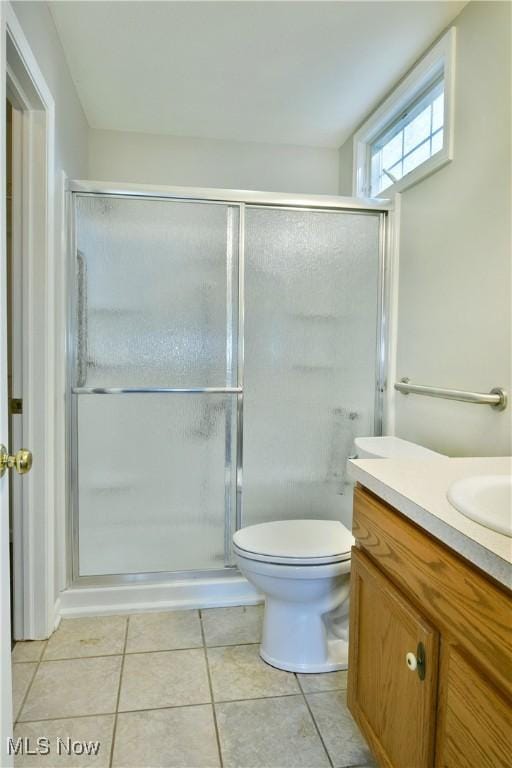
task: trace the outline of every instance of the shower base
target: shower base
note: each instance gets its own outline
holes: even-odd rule
[[[56,604],[56,614],[57,618],[77,617],[132,612],[159,611],[244,605],[252,605],[262,602],[263,598],[243,576],[234,570],[233,575],[202,577],[186,577],[172,580],[146,581],[135,580],[122,584],[90,585],[74,585],[61,592]]]

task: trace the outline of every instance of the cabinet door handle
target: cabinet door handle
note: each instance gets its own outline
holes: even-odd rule
[[[416,654],[409,652],[406,655],[406,663],[410,671],[417,671],[420,680],[424,680],[426,663],[425,656],[425,651],[423,643],[419,641],[417,648]]]

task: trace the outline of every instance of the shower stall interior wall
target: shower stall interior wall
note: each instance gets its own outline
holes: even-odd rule
[[[299,518],[339,519],[350,526],[351,487],[344,470],[356,436],[381,431],[384,214],[382,210],[249,204],[233,201],[165,198],[156,195],[74,192],[70,313],[70,476],[72,580],[155,577],[233,573],[231,538],[235,528],[269,520]]]

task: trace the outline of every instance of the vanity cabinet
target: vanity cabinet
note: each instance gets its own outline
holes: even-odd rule
[[[356,543],[352,553],[348,706],[382,767],[389,768],[426,768],[432,766],[447,768],[510,768],[512,764],[512,594],[363,487],[355,487],[353,531]]]
[[[431,660],[438,661],[439,634],[409,602],[401,595],[364,554],[354,549],[351,564],[351,600],[354,607],[351,617],[360,630],[351,639],[351,658],[349,669],[354,672],[350,695],[350,707],[357,710],[357,718],[365,734],[370,730],[377,737],[390,765],[426,768],[432,764],[433,738],[433,715],[436,699],[437,676]],[[417,649],[421,642],[424,656],[430,662],[424,667],[425,677],[421,680],[419,674],[423,669],[422,664],[413,675],[406,662],[406,653],[412,653],[417,662]]]

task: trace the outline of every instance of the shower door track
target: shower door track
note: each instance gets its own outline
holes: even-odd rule
[[[67,190],[73,193],[121,197],[138,197],[146,199],[167,199],[201,203],[216,203],[240,205],[261,205],[267,207],[286,207],[307,210],[337,210],[379,212],[387,213],[395,208],[391,199],[359,198],[330,195],[306,195],[291,193],[280,193],[210,188],[150,185],[136,184],[117,184],[109,182],[82,180],[70,180],[67,184]]]
[[[243,389],[244,367],[244,272],[245,208],[262,208],[341,213],[380,215],[377,339],[377,376],[375,392],[375,433],[382,434],[385,381],[388,342],[386,336],[390,290],[389,233],[387,226],[387,215],[393,208],[392,201],[320,195],[315,196],[216,189],[176,187],[160,187],[132,184],[126,186],[100,182],[69,181],[67,190],[74,198],[80,196],[102,196],[151,200],[171,200],[177,202],[233,205],[239,210],[238,243],[238,302],[236,387],[87,387],[70,385],[75,368],[74,349],[76,287],[72,281],[72,269],[68,273],[69,296],[68,349],[68,391],[71,396],[69,403],[67,436],[69,447],[68,493],[70,517],[67,558],[70,583],[75,587],[87,587],[153,583],[191,579],[231,577],[238,569],[227,563],[222,569],[210,569],[90,575],[79,575],[77,395],[170,394],[236,394],[236,491],[235,530],[241,527],[243,459]],[[72,200],[68,239],[70,251],[73,258],[76,252],[76,208]],[[231,527],[225,524],[225,554],[227,559],[232,536]],[[231,441],[226,434],[226,462]],[[228,339],[234,335],[232,327]]]
[[[151,387],[73,387],[71,391],[74,394],[84,395],[95,394],[114,395],[125,394],[145,394],[152,393],[163,394],[167,393],[176,394],[236,394],[244,392],[241,387],[216,387],[194,388]]]

